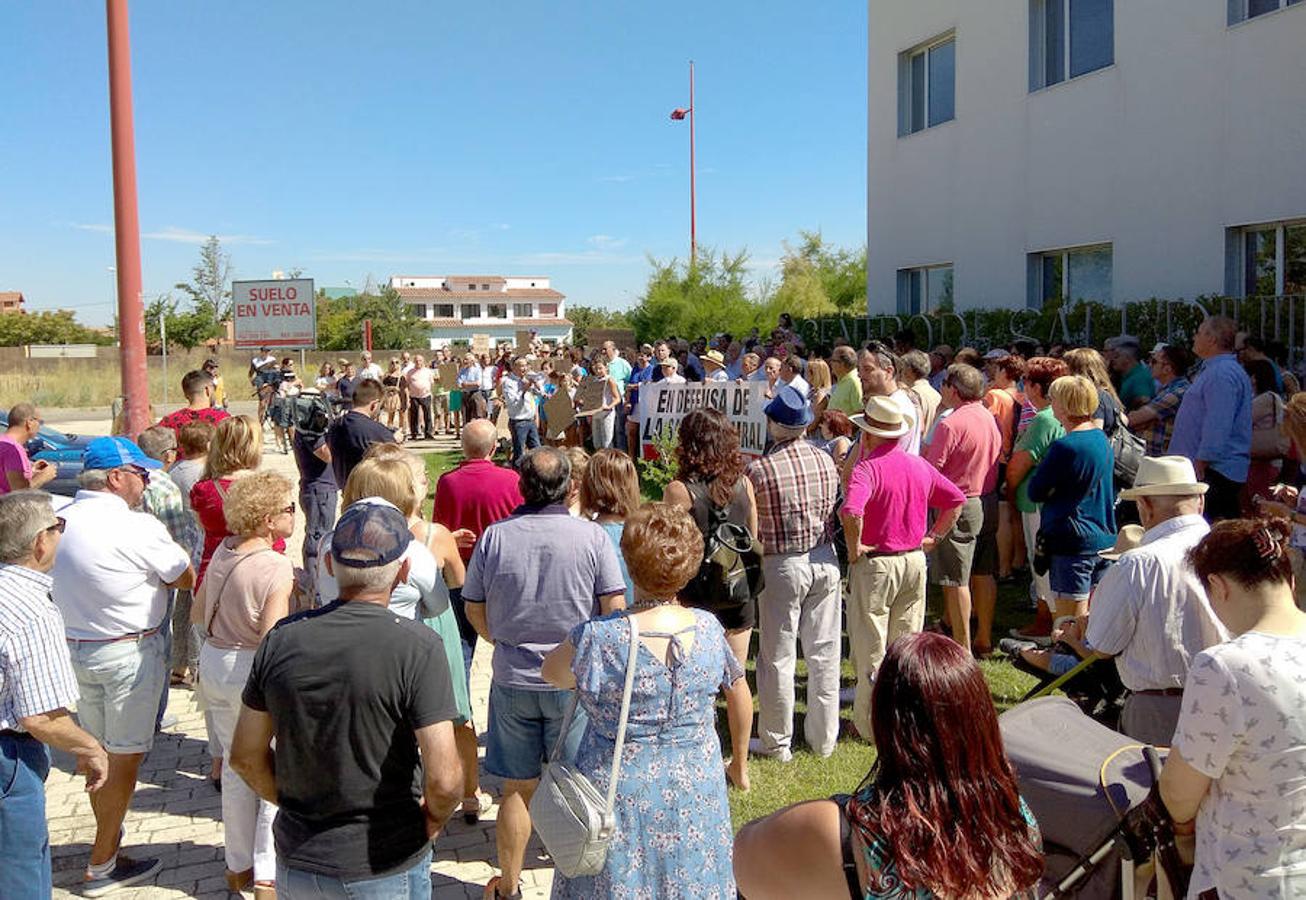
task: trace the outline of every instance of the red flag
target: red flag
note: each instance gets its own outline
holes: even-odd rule
[[[673,120],[684,120],[691,110],[684,108],[676,108],[671,112],[670,117]]]

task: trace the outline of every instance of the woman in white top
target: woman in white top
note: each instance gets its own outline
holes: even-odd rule
[[[1188,896],[1217,895],[1222,898],[1306,896],[1306,615],[1294,605],[1291,562],[1287,552],[1290,524],[1284,519],[1219,521],[1188,558],[1204,584],[1214,612],[1237,638],[1197,654],[1189,669],[1173,745],[1161,777],[1161,797],[1181,831],[1196,816],[1196,860]]]
[[[616,380],[609,375],[607,361],[597,358],[590,364],[593,377],[604,381],[604,388],[601,408],[591,416],[592,437],[595,451],[612,447],[614,438],[616,407],[621,401],[621,390]]]
[[[272,547],[276,540],[288,538],[294,530],[295,514],[291,482],[277,473],[262,470],[232,482],[223,509],[230,533],[216,549],[192,604],[192,621],[209,635],[200,652],[197,691],[208,712],[224,757],[228,756],[241,704],[241,698],[260,640],[288,612],[295,577],[291,561]],[[259,798],[233,768],[223,775],[222,808],[227,884],[232,891],[246,890],[253,881],[256,897],[275,897],[276,857],[271,830],[277,807]]]

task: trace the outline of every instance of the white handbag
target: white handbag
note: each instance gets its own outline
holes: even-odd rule
[[[622,703],[607,794],[603,797],[586,776],[560,757],[579,699],[578,688],[562,724],[557,741],[530,804],[530,813],[533,825],[560,872],[568,878],[597,875],[604,867],[607,847],[614,827],[614,804],[620,770],[620,764],[631,700],[639,639],[638,624],[629,615],[630,643]]]

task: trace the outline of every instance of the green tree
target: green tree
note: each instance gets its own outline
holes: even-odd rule
[[[88,328],[76,321],[74,312],[67,310],[0,315],[0,346],[19,346],[34,344],[90,343],[108,345],[114,342],[111,337]]]
[[[785,243],[785,253],[781,262],[782,282],[775,295],[776,304],[796,318],[835,313],[862,315],[866,309],[866,247],[855,249],[833,247],[825,242],[820,232],[799,231],[800,241],[797,247]]]
[[[188,350],[200,345],[220,332],[220,326],[212,319],[208,308],[200,308],[187,311],[180,310],[178,301],[170,293],[160,295],[148,305],[145,311],[145,329],[147,345],[157,347],[161,345],[160,321],[162,317],[165,326],[168,345],[182,347]]]
[[[319,295],[317,313],[318,345],[321,350],[358,350],[363,348],[363,321],[370,319],[372,323],[373,346],[387,349],[424,348],[428,345],[429,327],[400,296],[394,288],[387,286],[377,294],[364,293],[332,300]]]
[[[580,305],[567,305],[566,310],[566,318],[573,323],[573,332],[572,345],[585,347],[589,329],[616,328],[631,328],[630,313],[623,311]]]
[[[741,335],[760,323],[766,312],[768,297],[751,297],[746,278],[748,254],[746,250],[735,254],[721,253],[709,249],[701,252],[693,266],[675,259],[664,262],[650,257],[651,272],[644,294],[628,317],[639,341],[650,341],[673,335],[687,339],[723,331]]]
[[[192,269],[191,281],[178,283],[174,286],[190,298],[195,312],[207,313],[213,323],[228,322],[232,316],[232,298],[230,282],[233,271],[230,255],[223,251],[219,238],[214,234],[201,247],[199,260]]]

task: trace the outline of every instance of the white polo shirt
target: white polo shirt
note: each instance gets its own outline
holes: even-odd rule
[[[182,576],[190,562],[188,556],[172,539],[160,521],[146,513],[132,511],[121,498],[108,492],[79,490],[72,503],[60,511],[66,522],[53,570],[53,599],[63,615],[67,637],[74,639],[97,639],[117,637],[158,627],[167,612],[167,590],[164,585]]]

